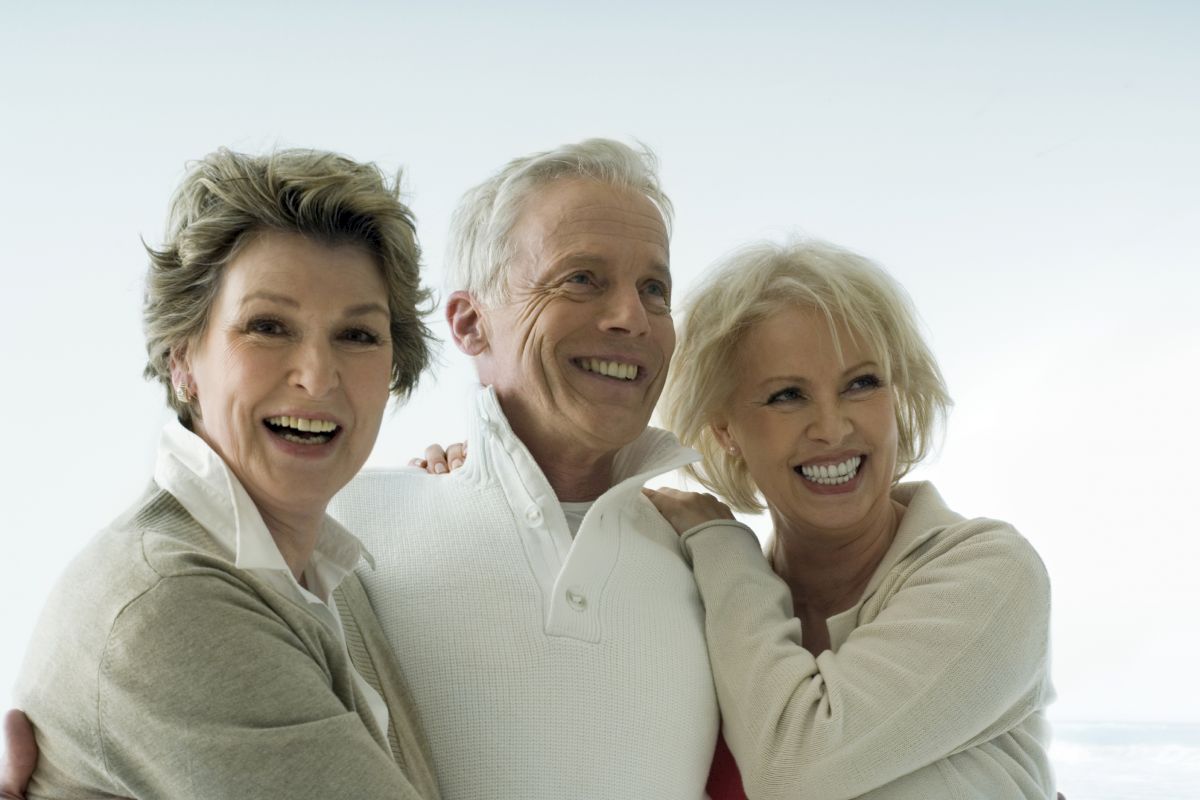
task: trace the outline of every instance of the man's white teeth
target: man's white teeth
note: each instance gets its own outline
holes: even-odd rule
[[[799,471],[804,478],[822,485],[836,485],[843,484],[854,478],[862,462],[862,457],[855,456],[841,463],[824,465],[801,465]]]
[[[304,432],[319,433],[331,433],[338,427],[335,423],[324,420],[310,419],[284,415],[270,418],[266,421],[273,426],[293,429]]]
[[[631,364],[625,364],[613,361],[608,361],[592,358],[580,359],[580,364],[586,370],[610,377],[626,380],[634,380],[638,374],[638,366]]]

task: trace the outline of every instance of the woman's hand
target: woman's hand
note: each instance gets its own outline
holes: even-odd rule
[[[643,493],[675,529],[678,535],[698,525],[715,520],[733,520],[734,516],[728,507],[712,495],[687,492],[665,487],[655,490],[643,488]]]
[[[4,732],[5,750],[0,761],[0,798],[23,800],[25,790],[36,766],[38,758],[38,751],[31,724],[23,712],[11,708],[4,717]]]
[[[412,458],[408,465],[424,469],[430,474],[446,474],[463,466],[467,453],[467,442],[463,441],[451,444],[444,449],[438,444],[432,444],[425,449],[425,458]]]

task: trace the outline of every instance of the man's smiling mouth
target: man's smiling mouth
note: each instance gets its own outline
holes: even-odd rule
[[[642,370],[635,364],[592,358],[575,358],[572,363],[586,371],[612,378],[627,381],[636,380]]]

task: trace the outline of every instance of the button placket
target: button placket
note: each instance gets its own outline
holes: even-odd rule
[[[568,606],[573,610],[577,612],[584,612],[587,608],[587,598],[583,591],[578,587],[571,587],[566,590],[565,596]]]

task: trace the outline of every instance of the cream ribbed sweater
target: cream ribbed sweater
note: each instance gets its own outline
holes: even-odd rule
[[[948,509],[930,483],[900,485],[892,495],[907,507],[896,538],[858,605],[828,620],[832,647],[815,658],[801,646],[801,625],[793,614],[790,590],[771,570],[753,533],[738,524],[706,524],[685,533],[684,541],[705,606],[708,647],[728,741],[750,799],[833,800],[860,797],[900,800],[1054,798],[1054,782],[1047,752],[1049,732],[1043,711],[1053,697],[1049,667],[1049,581],[1035,550],[1011,526],[989,519],[965,520]]]

